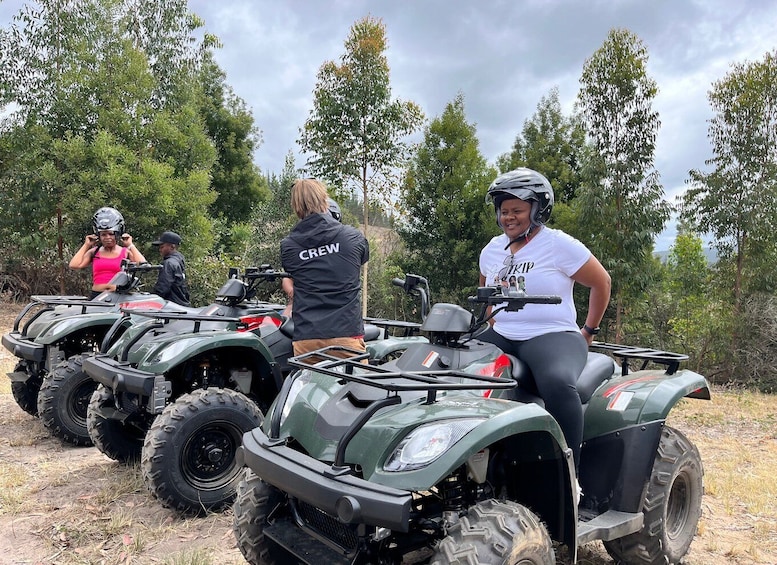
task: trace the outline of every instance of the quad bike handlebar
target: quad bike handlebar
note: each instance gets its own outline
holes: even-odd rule
[[[502,311],[515,312],[521,310],[528,304],[559,304],[563,301],[560,296],[552,295],[527,295],[521,285],[512,285],[508,287],[479,287],[475,296],[468,297],[468,302],[472,304],[479,304],[483,306],[479,314],[473,321],[470,333],[474,334],[477,330],[490,320],[498,313]],[[488,307],[492,307],[490,313]]]
[[[127,259],[122,259],[122,270],[128,273],[141,273],[141,274],[150,272],[159,271],[163,269],[163,265],[159,264],[152,264],[148,262],[144,262],[138,263],[132,262]]]

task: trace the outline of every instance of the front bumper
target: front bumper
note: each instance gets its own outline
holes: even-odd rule
[[[11,332],[2,336],[2,345],[17,357],[22,359],[39,363],[45,359],[46,353],[46,346],[38,344],[33,341],[23,337],[20,332]]]
[[[412,497],[410,492],[373,483],[352,475],[348,469],[339,469],[298,452],[285,446],[282,441],[272,441],[259,427],[243,435],[243,445],[239,452],[238,459],[266,482],[298,499],[340,519],[344,523],[383,527],[402,532],[408,532]]]
[[[103,355],[96,355],[84,358],[83,363],[83,369],[92,379],[117,393],[127,392],[148,397],[154,396],[155,384],[159,378],[164,376],[135,369],[127,363],[121,363],[110,357]]]

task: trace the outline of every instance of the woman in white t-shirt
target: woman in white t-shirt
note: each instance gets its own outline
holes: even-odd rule
[[[553,187],[542,174],[527,168],[519,168],[496,177],[488,189],[487,200],[494,203],[497,222],[504,233],[493,238],[482,250],[480,256],[480,286],[506,286],[514,279],[528,295],[557,295],[563,299],[560,305],[527,304],[523,310],[515,312],[500,311],[494,318],[491,327],[477,337],[524,361],[530,367],[539,395],[543,398],[547,410],[558,422],[573,453],[576,471],[579,465],[583,428],[582,406],[576,388],[576,382],[587,360],[587,351],[609,302],[611,281],[608,273],[597,259],[582,243],[563,232],[545,226],[554,204]],[[572,290],[576,282],[590,288],[588,312],[583,327],[578,328]]]

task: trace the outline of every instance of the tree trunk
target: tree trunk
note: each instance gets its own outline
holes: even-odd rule
[[[368,291],[368,261],[363,265],[362,284],[362,315],[364,318],[367,314]],[[366,178],[363,178],[363,209],[364,233],[365,239],[368,239],[368,210],[367,187]]]
[[[57,239],[58,257],[60,268],[59,278],[60,280],[60,294],[65,295],[65,270],[63,250],[63,239],[62,232],[63,224],[61,206],[57,205],[57,231],[58,235]]]

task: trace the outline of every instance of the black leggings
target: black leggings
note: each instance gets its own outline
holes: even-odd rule
[[[583,416],[582,405],[576,387],[576,382],[586,364],[588,347],[582,335],[578,332],[558,332],[546,334],[522,341],[507,339],[490,328],[477,336],[480,340],[492,343],[506,353],[513,355],[527,364],[530,369],[540,397],[544,400],[546,409],[558,422],[568,445],[572,449],[576,471],[579,466],[583,429]]]

